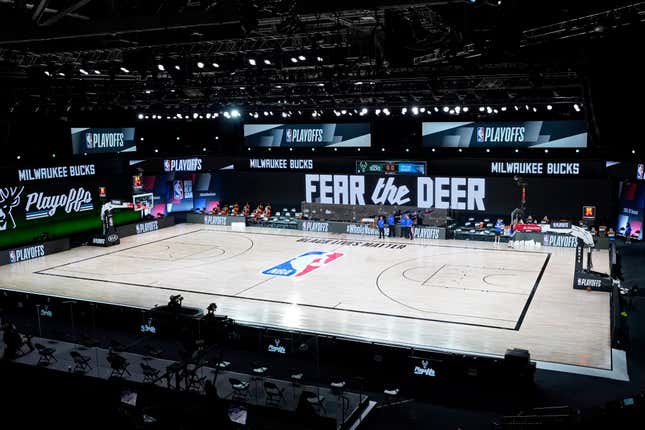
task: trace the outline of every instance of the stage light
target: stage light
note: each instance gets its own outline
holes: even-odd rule
[[[207,113],[206,115],[206,119],[210,119],[211,117],[211,113]]]
[[[158,149],[155,149],[154,152],[157,153],[159,152]]]
[[[240,112],[237,110],[235,109],[231,111],[231,115],[233,118],[237,118],[240,117]]]
[[[413,115],[418,115],[419,111],[419,108],[415,106],[411,108],[411,111]]]
[[[546,106],[547,110],[551,111],[553,107],[552,108],[552,104],[551,106],[550,104]]]
[[[22,159],[21,158],[20,154],[19,156],[18,154],[16,158],[18,159],[16,160],[18,160]]]
[[[528,110],[531,108],[527,105],[525,105],[525,110],[529,111]]]
[[[381,112],[381,109],[376,109],[375,112],[376,115],[379,116]]]
[[[456,106],[454,109],[455,113],[458,114],[462,111],[461,110],[460,106]]]
[[[547,149],[545,149],[544,152],[547,153],[550,151]]]
[[[368,109],[364,107],[363,107],[360,112],[360,115],[363,116],[367,114],[368,113]]]
[[[153,114],[152,117],[152,119],[156,119],[156,114]]]
[[[401,109],[401,114],[404,115],[407,113],[407,109],[408,108],[404,107]]]
[[[435,152],[437,150],[434,148],[432,148],[432,152]]]
[[[383,151],[381,152],[385,152],[385,148],[380,149]]]
[[[335,146],[334,151],[337,152],[338,148],[337,149]]]
[[[182,119],[182,114],[181,113],[177,113],[176,116],[177,118]]]
[[[213,113],[212,117],[215,118],[219,117],[219,113],[215,112],[217,113]],[[218,139],[218,137],[215,138]]]
[[[363,82],[361,81],[357,81],[353,84],[359,86],[363,84]]]
[[[287,118],[287,116],[288,116],[286,112],[282,112],[282,116],[283,118]]]
[[[267,59],[264,59],[264,64],[267,65],[271,65],[271,61]]]
[[[533,112],[537,112],[537,108],[535,107],[532,108]]]
[[[459,148],[458,151],[461,152],[463,151],[462,148]]]
[[[250,65],[255,66],[256,64],[256,60],[254,59],[249,59],[248,61]]]
[[[220,66],[217,62],[213,62],[212,65],[214,68],[219,68]]]
[[[405,149],[406,153],[409,152],[409,148],[407,148]]]
[[[165,68],[163,64],[158,64],[157,67],[159,71],[165,71]]]
[[[448,106],[444,106],[442,109],[444,113],[448,113],[450,109]]]
[[[144,119],[144,115],[141,113],[138,114],[138,119],[140,120]]]
[[[340,111],[342,115],[346,115],[347,113],[347,111],[343,109],[343,110]]]
[[[253,116],[255,119],[259,118],[259,115],[256,111]]]
[[[55,158],[56,156],[56,155],[54,152],[52,155],[52,158]]]
[[[493,113],[492,112],[492,108],[489,106],[486,107],[486,112],[489,114]]]
[[[501,111],[504,112],[506,112],[507,108],[508,107],[504,106],[502,108],[501,106]]]
[[[326,86],[325,85],[324,83],[318,83],[317,86],[322,87]]]
[[[632,149],[631,153],[634,154],[636,153],[636,150],[634,149]]]
[[[44,74],[47,76],[51,76],[50,72],[48,71],[44,71]]]
[[[465,113],[469,111],[469,109],[466,105],[465,107],[463,107],[462,111]]]
[[[518,153],[519,151],[519,149],[515,149],[515,153]]]
[[[578,149],[576,149],[575,152],[578,153],[581,151]]]
[[[126,73],[130,73],[130,72],[127,68],[123,67],[120,67],[120,70],[125,73],[128,74]]]
[[[193,119],[197,119],[199,115],[197,114],[199,113],[193,113]]]
[[[482,106],[480,106],[479,109],[480,112],[484,112],[485,108]]]
[[[306,59],[306,57],[302,55],[299,55],[298,58],[300,61],[305,61]]]
[[[58,75],[62,77],[65,77],[65,74],[63,72],[59,72]]]
[[[318,62],[323,62],[323,58],[319,56],[317,57],[316,58]]]
[[[206,152],[206,148],[204,146],[202,150],[204,151],[202,152]]]
[[[573,106],[576,112],[580,112],[580,110],[581,110],[579,105],[578,104],[574,104]]]
[[[488,147],[486,150],[487,153],[490,153],[490,149]]]
[[[268,116],[270,114],[266,111],[263,112],[264,116]]]
[[[298,61],[298,59],[294,57],[291,57],[290,60],[292,63],[297,63]]]
[[[224,111],[223,115],[224,115],[225,118],[230,119],[231,117],[230,113],[228,112],[230,111]]]
[[[98,70],[94,70],[94,72],[96,75],[100,75],[102,73]]]
[[[205,65],[204,64],[204,63],[200,61],[198,62],[197,63],[197,67],[201,69],[203,69]]]
[[[517,111],[519,110],[519,107],[516,105],[514,105],[514,110]]]
[[[174,67],[176,70],[180,70],[180,66],[179,65],[175,65]]]
[[[425,107],[421,107],[419,110],[419,112],[424,113],[426,112],[426,108]]]
[[[388,108],[384,108],[383,111],[383,113],[387,116],[391,115],[390,114],[390,112]]]
[[[500,113],[499,112],[497,108],[496,108],[492,110],[494,111],[493,112],[496,114]]]
[[[80,70],[79,68],[80,73],[84,75],[89,75],[89,73],[85,70],[81,68]]]

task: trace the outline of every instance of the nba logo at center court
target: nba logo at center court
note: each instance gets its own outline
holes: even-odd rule
[[[484,141],[484,127],[477,127],[477,142],[483,143]]]
[[[275,276],[294,277],[301,277],[322,267],[342,257],[345,254],[338,252],[314,251],[310,251],[292,259],[272,267],[262,272],[263,274]]]

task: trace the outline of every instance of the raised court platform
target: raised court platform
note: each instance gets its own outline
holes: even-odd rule
[[[502,356],[507,348],[527,348],[534,360],[611,370],[609,293],[579,291],[572,288],[575,249],[547,248],[537,251],[521,251],[485,242],[392,239],[255,228],[236,233],[225,227],[184,224],[151,233],[124,238],[119,246],[108,248],[83,247],[0,268],[0,288],[101,302],[148,307],[166,303],[170,294],[182,293],[185,305],[205,308],[210,302],[218,303],[218,311],[238,321],[370,341],[425,348]],[[595,251],[594,262],[598,271],[609,271],[607,251]]]

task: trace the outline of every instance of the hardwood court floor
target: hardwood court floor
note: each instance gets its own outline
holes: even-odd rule
[[[109,248],[83,247],[33,260],[0,267],[0,288],[144,307],[167,303],[169,295],[182,293],[185,306],[205,307],[212,302],[218,303],[218,311],[238,321],[412,346],[498,355],[513,347],[529,349],[533,359],[607,369],[611,368],[609,294],[572,290],[574,249],[548,248],[537,251],[521,251],[483,242],[391,239],[379,240],[370,236],[351,236],[256,228],[237,233],[225,227],[184,224],[156,232],[124,238],[119,246]],[[314,250],[328,253],[296,260],[292,265],[300,273],[308,267],[321,266],[301,276],[279,276],[289,273],[280,264]],[[597,251],[594,255],[595,270],[608,271],[607,251]],[[312,259],[332,260],[326,265]]]

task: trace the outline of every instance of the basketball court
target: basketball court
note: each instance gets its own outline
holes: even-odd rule
[[[132,306],[151,307],[167,303],[169,295],[181,293],[185,306],[205,307],[212,302],[218,303],[218,311],[240,322],[312,332],[383,343],[433,349],[502,356],[507,348],[525,348],[534,360],[603,369],[612,369],[612,354],[610,346],[610,294],[572,289],[575,249],[553,248],[517,250],[487,242],[391,239],[258,228],[234,231],[227,227],[182,224],[155,232],[123,238],[121,244],[112,248],[83,247],[33,260],[0,267],[0,288]],[[607,251],[594,252],[595,270],[609,271]]]

